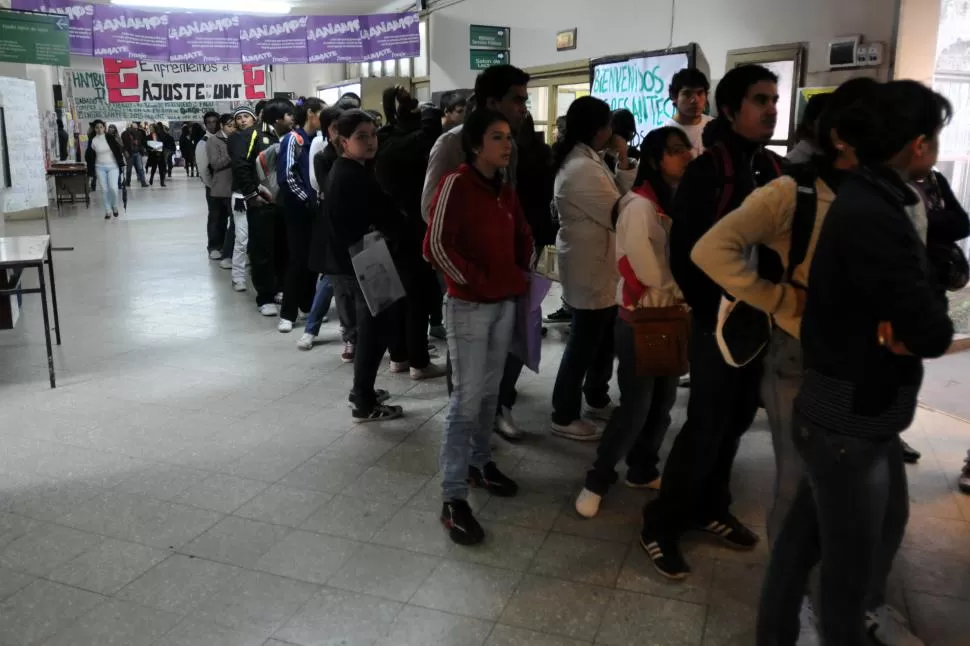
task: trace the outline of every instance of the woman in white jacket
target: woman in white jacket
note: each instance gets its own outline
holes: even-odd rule
[[[613,369],[613,327],[616,315],[615,295],[618,279],[616,267],[614,222],[617,204],[625,192],[631,188],[636,175],[635,162],[628,157],[627,141],[613,135],[611,127],[612,113],[607,103],[592,97],[582,97],[571,104],[566,115],[566,135],[555,151],[556,174],[553,203],[559,214],[560,226],[556,244],[563,297],[572,310],[572,329],[559,369],[553,394],[552,433],[566,438],[584,441],[598,440],[603,432],[582,418],[582,399],[585,394],[588,417],[608,422],[613,409],[608,392]],[[599,154],[609,146],[618,158],[616,173],[611,172]]]
[[[670,411],[676,399],[678,377],[637,376],[634,331],[625,313],[647,308],[663,308],[684,305],[684,300],[670,270],[668,237],[671,221],[667,214],[673,194],[692,157],[692,143],[681,129],[665,126],[649,133],[641,147],[641,160],[635,188],[621,200],[616,228],[616,265],[620,278],[614,297],[621,310],[615,324],[614,339],[619,362],[617,371],[621,400],[605,430],[594,465],[587,473],[585,486],[576,501],[576,509],[582,516],[590,518],[596,515],[602,498],[617,480],[616,464],[625,454],[627,466],[626,486],[659,489],[658,453],[670,423]]]

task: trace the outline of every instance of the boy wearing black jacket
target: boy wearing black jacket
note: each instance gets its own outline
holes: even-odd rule
[[[666,577],[680,581],[691,572],[679,549],[679,538],[689,530],[708,532],[735,549],[753,549],[759,538],[730,513],[730,477],[740,438],[751,424],[757,411],[761,373],[760,359],[742,368],[731,368],[722,357],[714,334],[722,290],[689,259],[693,246],[718,219],[739,206],[749,193],[780,175],[779,159],[763,147],[772,138],[777,118],[777,78],[770,70],[753,64],[729,70],[718,86],[715,100],[720,116],[705,130],[705,153],[690,164],[677,191],[672,215],[673,223],[670,239],[670,257],[673,274],[691,308],[693,314],[690,354],[692,380],[687,419],[667,459],[659,497],[643,508],[644,528],[639,541],[657,570]],[[781,278],[781,260],[765,248],[759,254],[759,274]]]

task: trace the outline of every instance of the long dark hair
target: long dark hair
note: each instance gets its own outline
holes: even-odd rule
[[[845,82],[832,93],[827,96],[824,106],[816,121],[814,129],[816,141],[827,162],[834,162],[839,155],[832,138],[832,131],[835,130],[843,141],[855,147],[859,145],[858,134],[851,125],[853,119],[852,112],[858,109],[865,111],[875,100],[880,83],[870,78],[860,77]],[[843,115],[848,113],[849,120],[843,124]]]
[[[598,133],[604,128],[610,125],[612,117],[612,112],[608,104],[603,100],[590,96],[586,96],[576,99],[568,108],[566,116],[566,134],[562,142],[556,147],[553,165],[555,172],[561,170],[566,158],[578,143],[590,145]]]
[[[688,148],[692,148],[692,144],[684,131],[677,127],[665,126],[654,130],[648,133],[641,145],[640,150],[641,157],[634,186],[635,189],[646,183],[651,187],[658,200],[660,206],[668,215],[671,211],[673,191],[664,179],[661,170],[661,165],[668,148],[670,137],[680,138],[681,143]]]

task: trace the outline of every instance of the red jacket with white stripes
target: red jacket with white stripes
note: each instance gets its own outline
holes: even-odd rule
[[[533,265],[534,249],[532,236],[513,187],[500,179],[490,180],[468,164],[463,164],[457,171],[445,176],[441,181],[431,206],[428,227],[423,246],[424,257],[444,273],[450,296],[471,302],[492,303],[520,296],[527,291],[527,274]]]

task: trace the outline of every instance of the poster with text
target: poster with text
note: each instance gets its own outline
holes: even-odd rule
[[[360,16],[360,35],[365,60],[383,60],[418,56],[420,52],[420,15],[414,12],[396,14],[379,14]]]
[[[688,67],[689,61],[687,53],[671,53],[630,59],[623,61],[595,64],[591,89],[591,95],[607,102],[612,110],[626,109],[632,112],[636,121],[638,137],[633,142],[638,143],[652,130],[662,126],[674,115],[674,106],[668,96],[668,88],[673,75],[681,69]]]
[[[32,11],[64,15],[69,18],[70,41],[71,53],[91,56],[93,53],[93,36],[92,32],[94,15],[94,5],[78,0],[12,0],[12,10]]]
[[[168,27],[169,15],[161,11],[154,12],[127,9],[110,5],[96,5],[94,15],[93,32],[94,56],[105,58],[133,58],[145,61],[167,61],[169,57],[168,40]]]
[[[241,57],[242,63],[264,64],[308,63],[307,47],[307,17],[287,16],[268,17],[264,16],[243,16],[239,18]]]
[[[237,63],[240,59],[239,20],[237,16],[219,16],[203,14],[171,14],[169,18],[168,32],[169,42],[169,62],[214,63]]]
[[[362,59],[362,43],[360,35],[361,21],[360,16],[309,16],[307,24],[307,44],[308,62],[313,63],[335,63],[358,62]]]

